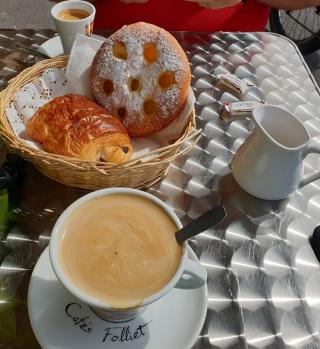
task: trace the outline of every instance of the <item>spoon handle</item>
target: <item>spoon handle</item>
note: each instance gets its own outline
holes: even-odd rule
[[[208,211],[189,224],[184,227],[180,230],[176,232],[175,236],[178,243],[182,243],[188,239],[200,233],[221,222],[226,216],[226,212],[224,206],[220,205]]]

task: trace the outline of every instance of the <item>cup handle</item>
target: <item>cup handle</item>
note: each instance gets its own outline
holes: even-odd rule
[[[185,262],[185,268],[183,273],[180,279],[176,285],[175,284],[175,288],[184,289],[193,289],[201,287],[206,283],[207,279],[207,273],[206,269],[197,262],[191,260],[191,259],[187,258]]]
[[[313,153],[320,154],[320,139],[312,139],[312,140],[308,146],[305,150],[303,154],[303,160],[308,154]],[[320,171],[316,171],[318,172],[312,174],[305,177],[300,181],[299,188],[301,188],[319,179],[320,179]]]

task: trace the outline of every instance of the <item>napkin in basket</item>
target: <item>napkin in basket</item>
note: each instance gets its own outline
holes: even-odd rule
[[[92,62],[97,51],[100,47],[103,41],[98,39],[86,36],[81,34],[77,34],[74,44],[72,48],[67,66],[65,75],[70,83],[75,94],[83,95],[92,98],[89,82],[90,70]]]

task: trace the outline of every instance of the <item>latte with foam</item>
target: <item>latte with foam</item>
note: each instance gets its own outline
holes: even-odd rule
[[[159,206],[146,198],[137,195],[125,193],[116,193],[99,197],[86,202],[72,213],[65,223],[59,249],[59,258],[65,274],[73,284],[87,294],[98,299],[115,308],[126,308],[139,305],[148,297],[161,290],[170,281],[177,271],[183,252],[183,247],[176,242],[175,233],[178,229],[171,217]]]

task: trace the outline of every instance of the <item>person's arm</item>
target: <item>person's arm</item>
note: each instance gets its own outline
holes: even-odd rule
[[[316,6],[320,6],[320,0],[257,0],[260,2],[275,8],[281,9],[294,10],[302,9],[304,8]]]
[[[200,6],[205,7],[211,9],[219,9],[227,7],[234,6],[242,2],[240,1],[242,0],[184,0],[186,1],[195,2],[199,3]]]

